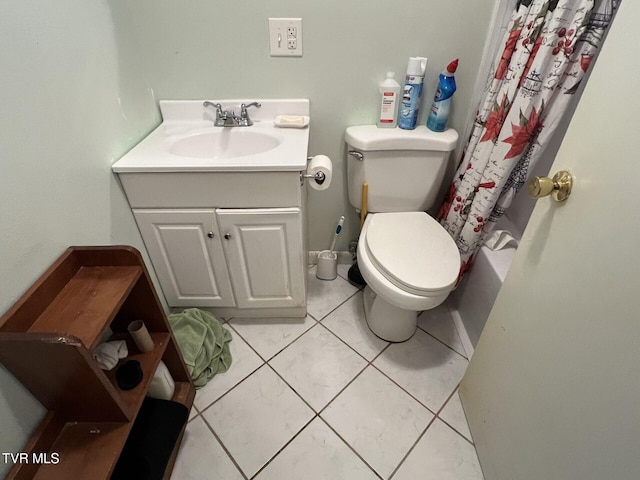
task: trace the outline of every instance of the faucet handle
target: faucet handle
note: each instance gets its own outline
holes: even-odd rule
[[[203,107],[205,107],[205,108],[210,106],[216,108],[216,113],[218,117],[225,115],[222,109],[222,105],[219,103],[213,103],[209,101],[204,101],[203,103]]]
[[[249,117],[248,116],[247,108],[254,106],[257,108],[261,108],[261,103],[257,102],[253,102],[248,104],[242,103],[241,106],[241,118],[245,119]]]

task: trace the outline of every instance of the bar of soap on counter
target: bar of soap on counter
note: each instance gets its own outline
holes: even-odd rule
[[[308,126],[309,122],[309,116],[291,115],[279,115],[275,117],[274,123],[276,127],[285,128],[304,128]]]

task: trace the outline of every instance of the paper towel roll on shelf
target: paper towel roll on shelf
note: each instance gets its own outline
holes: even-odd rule
[[[332,161],[327,155],[317,155],[312,157],[307,168],[307,177],[309,180],[310,187],[316,190],[325,190],[330,186],[332,178]],[[321,172],[324,176],[324,180],[320,181],[314,177]]]

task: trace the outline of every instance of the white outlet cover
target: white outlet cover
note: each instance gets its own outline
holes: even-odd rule
[[[302,18],[269,18],[269,32],[270,56],[302,57]],[[294,27],[296,32],[295,36],[288,35],[287,27]],[[290,44],[295,44],[295,48],[289,48]],[[287,40],[295,40],[295,42],[290,42]]]

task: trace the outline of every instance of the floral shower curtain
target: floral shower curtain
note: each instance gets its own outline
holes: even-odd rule
[[[568,104],[596,55],[615,12],[621,0],[521,0],[517,4],[503,41],[502,48],[494,62],[474,123],[473,128],[456,173],[437,216],[456,242],[462,258],[460,277],[468,270],[487,233],[491,231],[527,178],[528,174],[548,143]]]

